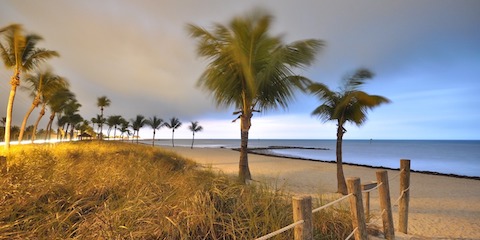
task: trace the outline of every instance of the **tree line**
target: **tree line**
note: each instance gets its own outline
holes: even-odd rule
[[[191,24],[187,25],[187,30],[192,38],[197,41],[197,54],[209,61],[207,67],[198,80],[198,87],[212,93],[214,102],[219,106],[234,106],[237,110],[233,113],[240,122],[240,132],[241,140],[239,166],[239,181],[244,183],[252,179],[248,163],[248,140],[253,114],[270,109],[285,108],[298,90],[314,95],[319,99],[320,105],[311,113],[323,121],[335,121],[337,125],[337,137],[336,152],[338,193],[346,194],[347,190],[342,164],[342,139],[346,132],[345,123],[349,122],[360,126],[366,122],[368,110],[390,101],[386,98],[378,95],[370,95],[360,89],[374,74],[366,68],[360,68],[346,74],[338,91],[330,90],[327,85],[317,82],[295,73],[296,69],[304,69],[312,65],[318,52],[326,45],[323,40],[315,39],[300,40],[284,44],[282,37],[269,34],[273,18],[268,12],[255,9],[252,13],[234,18],[226,25],[217,23],[210,31],[202,27]],[[6,66],[15,70],[10,82],[11,88],[5,127],[5,141],[7,150],[9,145],[11,122],[11,114],[16,88],[20,83],[20,73],[28,73],[45,60],[59,55],[54,51],[35,48],[36,42],[41,39],[38,35],[24,35],[20,25],[15,24],[0,29],[4,42],[0,44],[2,56]],[[52,79],[52,92],[48,91],[45,82],[53,74],[39,71],[41,82],[35,92],[43,91],[47,92],[35,96],[32,106],[49,106],[52,112],[51,122],[56,113],[60,125],[65,126],[65,130],[81,129],[87,123],[78,113],[78,109],[81,105],[75,100],[74,94],[69,91],[65,79],[57,76]],[[156,130],[164,126],[172,129],[172,146],[174,146],[174,132],[181,124],[175,117],[166,122],[154,116],[147,120],[144,116],[138,115],[130,121],[133,134],[138,136],[139,129],[148,123],[153,129],[154,139]],[[127,132],[126,121],[119,116],[103,117],[103,109],[111,103],[107,97],[100,97],[97,103],[102,113],[90,121],[99,127],[100,138],[103,137],[103,123],[112,124],[114,129],[114,137],[118,128],[121,133]],[[191,127],[193,138],[196,131],[201,131],[201,126],[193,121]],[[63,98],[68,100],[56,102]]]
[[[93,126],[79,114],[79,110],[82,105],[78,102],[74,94],[69,87],[69,83],[67,79],[54,73],[52,69],[44,64],[48,59],[59,56],[58,52],[37,47],[37,43],[44,39],[38,34],[26,34],[22,24],[13,24],[0,29],[0,53],[5,66],[14,71],[10,81],[11,87],[7,107],[6,117],[1,119],[2,126],[1,133],[5,142],[5,150],[9,150],[11,140],[17,138],[20,144],[26,137],[33,142],[40,133],[45,140],[51,140],[53,122],[56,116],[58,128],[56,134],[59,140],[77,138],[103,138],[103,125],[108,124],[108,138],[113,127],[115,139],[117,129],[124,135],[129,136],[131,127],[138,140],[140,128],[147,124],[154,129],[153,141],[155,137],[155,130],[165,126],[171,128],[173,133],[182,123],[176,118],[172,118],[170,124],[155,116],[149,120],[140,115],[130,121],[125,120],[122,116],[114,115],[107,118],[103,117],[104,107],[110,106],[110,100],[105,96],[99,97],[96,102],[101,111],[99,116],[90,120]],[[21,126],[12,126],[12,120],[13,106],[17,88],[27,92],[32,99],[32,103],[24,117]],[[38,131],[38,124],[46,112],[48,107],[51,113],[46,128]],[[32,112],[40,106],[40,112],[34,124],[27,127],[27,122]],[[195,121],[190,127],[194,137],[195,132],[201,131],[202,127]],[[93,130],[95,125],[99,126],[98,133]],[[174,144],[172,133],[172,145]]]

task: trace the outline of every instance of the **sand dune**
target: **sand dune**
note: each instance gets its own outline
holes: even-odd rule
[[[408,231],[409,235],[397,234],[397,239],[480,239],[480,181],[476,180],[423,174],[419,173],[411,173],[411,193]],[[330,194],[336,192],[336,171],[335,164],[249,154],[249,161],[252,177],[256,180],[275,186],[283,187],[288,191],[297,194],[309,194],[316,197],[322,194]],[[193,149],[181,147],[161,147],[174,151],[203,165],[228,174],[237,174],[239,153],[230,149],[210,148],[197,148]],[[350,166],[344,166],[345,176],[350,177],[360,177],[363,182],[374,181],[376,169],[366,167]],[[388,170],[392,203],[399,197],[399,178],[391,179],[400,171]],[[379,216],[379,210],[378,194],[372,191],[371,198],[371,208],[374,215]],[[395,226],[398,218],[397,206],[393,206]]]

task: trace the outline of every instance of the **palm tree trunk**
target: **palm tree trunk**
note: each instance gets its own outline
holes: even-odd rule
[[[241,119],[241,146],[240,151],[239,172],[239,179],[241,183],[246,183],[247,180],[251,180],[251,174],[249,169],[248,160],[248,141],[249,131],[251,124],[251,114],[242,114]]]
[[[347,189],[343,168],[342,151],[342,147],[343,135],[344,133],[342,124],[339,123],[337,129],[337,133],[336,152],[336,156],[337,162],[336,160],[337,172],[337,192],[342,194],[345,195],[347,194]]]
[[[18,141],[20,144],[23,139],[24,132],[26,127],[27,121],[30,115],[33,111],[38,105],[39,101],[40,100],[36,97],[30,108],[27,112],[23,119],[19,135],[18,140]]]
[[[154,128],[153,133],[152,146],[154,146],[155,140],[155,134],[156,132]]]
[[[50,140],[51,138],[51,133],[53,121],[55,116],[55,112],[52,112],[51,116],[50,114],[50,119],[47,125],[46,129],[47,133],[45,137],[45,140]]]
[[[34,125],[32,132],[32,143],[33,143],[36,137],[36,131],[39,123],[42,117],[44,116],[45,112],[45,104],[43,104],[39,116]]]
[[[17,87],[19,86],[20,82],[20,72],[18,68],[19,67],[17,67],[14,74],[11,78],[11,87],[8,104],[7,105],[7,113],[5,127],[5,146],[4,144],[5,150],[9,151],[10,145],[11,126],[12,118],[13,106]]]
[[[174,145],[174,135],[175,129],[173,129],[172,132],[172,147],[176,147]]]
[[[192,141],[191,148],[192,150],[193,148],[195,135],[195,132],[193,131]]]

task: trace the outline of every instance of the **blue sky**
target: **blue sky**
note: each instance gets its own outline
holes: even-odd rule
[[[311,67],[297,72],[315,81],[322,82],[335,89],[344,75],[360,67],[367,67],[375,73],[375,78],[363,88],[368,93],[381,95],[393,100],[391,104],[380,106],[369,113],[369,119],[363,127],[348,126],[345,139],[480,139],[480,80],[480,1],[466,0],[342,1],[302,1],[253,0],[243,1],[217,0],[151,1],[147,0],[133,1],[56,0],[30,1],[2,0],[0,4],[0,26],[21,22],[27,30],[42,35],[45,40],[39,46],[58,51],[62,57],[48,62],[56,73],[67,78],[82,107],[80,112],[84,118],[90,119],[100,112],[95,103],[98,96],[106,95],[113,102],[104,115],[121,115],[130,120],[139,114],[149,117],[156,115],[164,119],[179,117],[185,126],[175,132],[177,138],[191,138],[191,133],[187,127],[190,121],[199,121],[204,128],[197,138],[239,138],[239,123],[231,123],[233,109],[217,109],[208,93],[199,90],[195,85],[207,62],[195,55],[195,41],[188,36],[184,25],[191,23],[208,28],[215,23],[227,23],[232,17],[243,14],[257,7],[267,9],[275,17],[272,34],[283,34],[285,42],[311,38],[322,39],[327,43]],[[320,103],[315,97],[299,93],[287,110],[270,111],[254,116],[250,137],[257,139],[280,138],[335,139],[335,124],[321,122],[310,114]],[[31,101],[27,94],[19,92],[15,104],[14,124],[19,125]],[[6,106],[11,71],[0,66],[0,106]],[[164,128],[156,135],[162,138],[170,138],[170,131]],[[140,133],[145,137],[150,137],[151,130],[146,127]],[[34,121],[38,111],[33,113],[30,122]],[[0,107],[0,115],[5,115],[5,110]]]

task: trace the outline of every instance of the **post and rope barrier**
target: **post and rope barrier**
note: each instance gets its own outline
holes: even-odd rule
[[[290,229],[294,228],[294,240],[309,240],[313,239],[313,231],[312,214],[316,212],[320,211],[349,198],[352,220],[353,230],[346,239],[347,240],[354,236],[356,240],[363,240],[368,238],[365,214],[369,215],[369,193],[378,189],[381,208],[381,217],[383,224],[384,235],[386,239],[394,239],[394,228],[390,195],[389,190],[389,181],[387,170],[376,171],[377,182],[360,185],[360,178],[356,177],[347,179],[347,186],[349,194],[322,206],[312,210],[312,200],[311,196],[296,196],[292,198],[292,202],[294,223],[268,234],[258,238],[255,240],[265,240],[278,235]],[[393,205],[399,204],[399,231],[403,233],[407,233],[408,223],[408,211],[410,180],[410,160],[404,159],[400,159],[401,163],[400,172],[390,180],[392,180],[400,176],[400,196]],[[366,211],[364,211],[362,193],[366,195]]]

